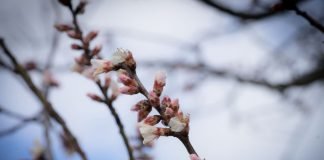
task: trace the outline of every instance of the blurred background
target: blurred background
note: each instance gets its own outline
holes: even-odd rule
[[[190,138],[198,154],[207,160],[324,160],[324,134],[324,97],[324,40],[323,33],[312,26],[301,16],[296,15],[294,11],[273,11],[272,6],[278,4],[278,0],[163,0],[89,0],[84,14],[79,17],[81,28],[86,32],[98,29],[99,33],[93,44],[103,44],[103,49],[101,53],[104,58],[109,58],[118,47],[131,50],[138,65],[138,73],[147,88],[152,88],[155,71],[164,70],[167,74],[167,83],[164,94],[174,98],[179,98],[182,110],[190,115]],[[129,158],[114,120],[106,106],[93,101],[86,96],[87,93],[99,93],[97,86],[91,81],[71,70],[75,59],[81,53],[71,50],[70,45],[73,41],[64,34],[57,32],[53,26],[58,23],[71,24],[71,16],[70,12],[55,0],[0,0],[0,36],[4,38],[10,49],[21,63],[35,62],[39,67],[44,68],[48,61],[52,61],[50,70],[60,86],[50,90],[48,96],[55,109],[61,114],[91,160],[101,160],[105,159],[120,160]],[[4,67],[0,67],[0,143],[0,157],[4,160],[32,159],[31,151],[36,142],[45,143],[43,126],[38,122],[22,120],[40,112],[42,107],[19,76],[7,71]],[[185,160],[189,158],[184,146],[173,137],[160,137],[152,147],[145,148],[144,152],[155,160]],[[136,137],[136,113],[130,111],[131,106],[144,97],[139,95],[133,96],[120,95],[114,104],[122,120],[128,137]],[[323,24],[324,20],[324,0],[298,0],[298,7]],[[60,128],[54,124],[50,134],[54,159],[80,159],[78,155],[67,155],[59,137]],[[37,85],[41,86],[44,76],[41,72],[31,70],[30,74]],[[4,134],[8,129],[21,124],[20,128],[8,134]],[[4,110],[14,112],[22,117],[6,115]],[[2,62],[9,62],[4,55],[0,54]],[[79,0],[72,0],[76,5]],[[130,141],[135,146],[136,141]]]

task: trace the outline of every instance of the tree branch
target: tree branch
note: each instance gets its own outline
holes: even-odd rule
[[[4,42],[4,41],[1,37],[0,40],[0,46],[1,46],[3,50],[5,55],[7,55],[9,59],[10,59],[18,73],[23,79],[34,94],[39,100],[42,104],[44,108],[53,119],[59,124],[60,124],[65,133],[71,138],[71,144],[72,142],[74,148],[79,154],[83,160],[86,160],[87,158],[84,152],[80,146],[77,140],[70,130],[66,124],[64,120],[56,111],[40,90],[36,87],[26,70],[21,66],[13,55],[9,50]]]
[[[275,12],[270,9],[270,7],[268,11],[266,11],[258,13],[250,13],[242,11],[238,11],[231,8],[225,6],[219,2],[212,0],[198,0],[203,3],[220,11],[232,16],[246,20],[257,20],[266,18],[274,16],[279,14],[280,13],[284,13],[281,11],[277,11]]]
[[[319,66],[319,67],[314,69],[310,72],[293,79],[287,82],[279,83],[274,84],[265,80],[245,77],[229,71],[218,69],[213,68],[204,64],[191,64],[180,62],[168,62],[164,61],[166,62],[141,62],[140,64],[148,66],[162,66],[167,67],[171,69],[181,69],[193,71],[201,73],[208,73],[208,75],[211,75],[216,77],[233,79],[239,82],[243,83],[247,83],[264,87],[274,90],[281,91],[283,91],[287,89],[292,87],[299,86],[307,85],[319,80],[323,80],[324,78],[324,67]]]
[[[293,9],[297,15],[298,15],[304,18],[310,25],[318,30],[323,33],[324,33],[324,26],[319,22],[312,17],[306,12],[301,10],[296,6],[294,6]]]
[[[132,147],[131,147],[128,139],[125,132],[124,127],[119,116],[114,107],[112,102],[114,102],[108,97],[107,93],[103,87],[100,83],[97,83],[97,85],[99,88],[102,94],[103,96],[104,94],[104,99],[103,103],[107,106],[115,120],[116,123],[119,129],[119,131],[122,137],[124,143],[127,149],[128,155],[130,160],[135,160],[133,153],[133,151]]]

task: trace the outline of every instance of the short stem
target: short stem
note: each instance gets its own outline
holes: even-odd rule
[[[188,136],[184,136],[180,135],[182,136],[177,136],[177,137],[183,144],[187,150],[189,154],[196,154],[198,157],[198,155],[192,145],[190,141]]]

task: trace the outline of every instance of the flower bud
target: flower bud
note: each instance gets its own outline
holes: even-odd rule
[[[76,30],[69,30],[71,31],[67,31],[67,33],[70,38],[77,39],[81,39],[82,38],[80,33],[75,31]]]
[[[89,93],[86,95],[93,100],[96,101],[100,102],[103,101],[101,97],[100,98],[97,94]]]
[[[92,56],[94,56],[98,55],[102,48],[102,45],[96,45],[92,51]]]
[[[85,6],[87,5],[87,1],[83,0],[81,0],[77,7],[75,11],[76,14],[83,14],[85,10]]]
[[[161,116],[157,115],[153,115],[155,116],[150,116],[145,118],[144,121],[145,124],[154,125],[160,122],[161,118]]]
[[[24,68],[28,71],[29,71],[33,70],[37,68],[37,64],[33,61],[29,61],[24,64]]]
[[[126,50],[126,56],[125,60],[126,64],[131,70],[135,70],[136,68],[136,62],[133,57],[132,52],[128,50]]]
[[[88,34],[84,39],[84,42],[87,44],[91,41],[96,37],[97,37],[98,33],[98,31],[92,31],[89,33]]]
[[[65,32],[68,31],[73,30],[73,27],[69,25],[63,24],[55,24],[54,26],[57,30],[61,32]]]
[[[160,101],[159,97],[154,93],[156,92],[151,91],[149,94],[149,98],[148,98],[150,102],[153,106],[159,106],[159,101]]]
[[[83,47],[77,44],[73,44],[72,43],[71,48],[75,50],[79,50],[83,49]]]
[[[137,87],[131,86],[125,86],[120,88],[119,87],[119,92],[123,94],[131,95],[139,93],[139,91]]]
[[[155,95],[160,96],[163,90],[163,88],[165,85],[166,80],[166,76],[165,72],[161,71],[159,71],[155,76],[154,84],[153,89],[153,91],[157,94]]]

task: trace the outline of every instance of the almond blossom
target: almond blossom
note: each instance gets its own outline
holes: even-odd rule
[[[158,130],[158,128],[156,127],[145,123],[145,120],[144,120],[139,123],[138,122],[138,127],[141,134],[144,140],[143,139],[143,144],[147,144],[158,138],[159,138],[160,135],[156,134]]]
[[[185,128],[187,124],[185,122],[181,121],[181,120],[180,118],[176,116],[176,117],[171,118],[168,124],[170,127],[172,131],[176,132],[180,132]]]
[[[95,70],[93,74],[95,76],[96,76],[102,73],[106,73],[112,70],[113,69],[113,65],[111,61],[107,60],[95,59],[91,59],[91,61],[90,61],[92,66],[96,69]]]

